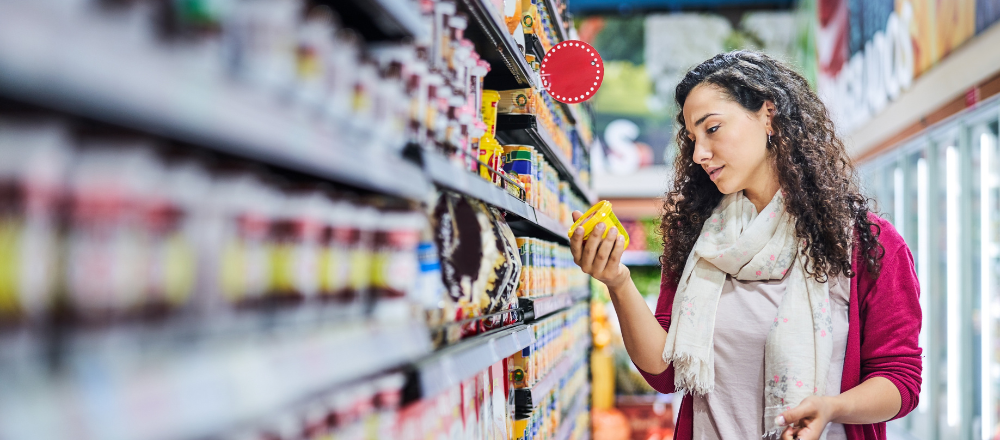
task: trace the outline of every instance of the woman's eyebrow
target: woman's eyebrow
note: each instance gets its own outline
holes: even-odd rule
[[[718,113],[709,113],[707,114],[706,114],[696,121],[695,126],[701,125],[707,118],[711,116],[718,115]]]

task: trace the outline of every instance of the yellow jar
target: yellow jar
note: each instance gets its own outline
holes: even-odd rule
[[[568,232],[568,236],[572,238],[575,230],[582,226],[584,230],[584,239],[587,239],[595,227],[599,224],[604,223],[606,228],[601,238],[606,238],[607,235],[611,228],[617,228],[620,235],[624,237],[624,247],[627,248],[629,244],[629,237],[627,232],[613,212],[611,203],[604,199],[593,206],[576,221],[571,227]]]

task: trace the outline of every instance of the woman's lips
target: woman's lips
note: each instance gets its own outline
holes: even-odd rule
[[[721,172],[724,167],[725,166],[718,166],[720,167],[709,168],[706,170],[708,173],[710,178],[713,182],[716,181]]]

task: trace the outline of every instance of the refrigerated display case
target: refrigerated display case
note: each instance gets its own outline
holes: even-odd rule
[[[1000,99],[991,99],[934,126],[860,165],[859,172],[865,191],[876,200],[879,213],[891,221],[910,247],[921,287],[922,327],[919,343],[924,352],[923,379],[919,407],[908,416],[890,423],[921,440],[953,439],[996,439],[1000,433],[1000,294],[1000,151],[997,140]]]
[[[972,266],[974,274],[972,282],[978,287],[972,290],[978,295],[973,302],[974,344],[980,348],[975,351],[974,365],[980,384],[975,389],[981,428],[981,438],[986,439],[996,438],[1000,433],[1000,347],[1000,263],[1000,150],[998,146],[998,121],[994,120],[977,125],[972,131],[973,157],[978,164],[972,181],[975,195],[973,199],[978,215],[973,215],[974,226],[973,231],[977,236],[973,256],[978,262]]]

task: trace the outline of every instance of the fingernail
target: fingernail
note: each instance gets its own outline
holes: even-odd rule
[[[602,231],[605,229],[605,225],[602,223],[603,224],[598,224],[596,227],[597,230]]]
[[[787,424],[783,415],[778,415],[780,416],[776,417],[774,421],[775,425],[780,426],[784,426]]]
[[[620,242],[624,242],[624,236],[618,236],[617,241]]]
[[[577,234],[582,234],[584,232],[584,228],[582,227],[577,227],[574,233]]]

